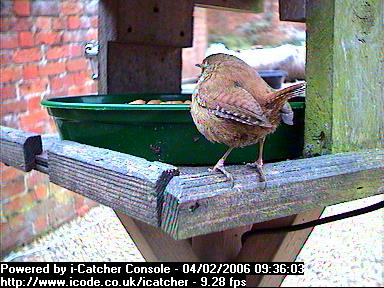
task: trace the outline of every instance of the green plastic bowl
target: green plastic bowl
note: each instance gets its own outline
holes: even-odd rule
[[[128,94],[126,95],[98,95],[54,98],[42,101],[42,105],[48,109],[49,114],[53,116],[61,137],[63,139],[122,152],[141,157],[153,161],[160,161],[177,165],[213,165],[224,154],[227,148],[225,145],[211,143],[198,132],[192,120],[189,105],[182,104],[137,105],[126,104],[137,99],[149,100],[158,99],[163,101],[176,100],[186,100],[191,99],[191,94]],[[267,137],[264,152],[265,161],[297,158],[302,155],[304,126],[304,98],[297,98],[291,105],[295,113],[294,126],[281,124],[274,134]],[[237,164],[253,161],[257,158],[258,149],[256,144],[248,147],[236,149],[229,156],[226,163]]]

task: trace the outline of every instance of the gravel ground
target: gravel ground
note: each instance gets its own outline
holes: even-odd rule
[[[368,287],[384,287],[383,272],[383,264],[384,224],[382,210],[316,227],[296,260],[305,262],[306,269],[304,276],[288,276],[283,283],[282,287],[349,287],[353,286]],[[21,249],[12,252],[3,259],[3,261],[94,261],[124,261],[128,262],[145,261],[111,209],[101,206],[91,209],[83,218],[78,218],[29,244]],[[383,195],[372,197],[328,207],[322,215],[327,216],[362,207],[383,200]]]

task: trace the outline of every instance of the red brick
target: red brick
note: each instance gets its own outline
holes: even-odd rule
[[[80,44],[78,45],[74,44],[72,45],[71,45],[69,50],[70,54],[71,57],[82,56],[83,54],[83,52],[84,46]]]
[[[34,206],[35,204],[34,205],[35,199],[34,201],[33,193],[22,193],[11,199],[10,201],[3,205],[3,212],[7,218],[14,216],[13,217],[19,213],[22,212],[23,208],[27,207],[30,208]]]
[[[67,27],[67,21],[66,17],[60,17],[58,18],[54,18],[53,21],[52,26],[54,30],[65,30]]]
[[[66,71],[65,68],[65,63],[63,62],[52,62],[44,65],[40,65],[39,69],[39,73],[41,76],[45,76],[52,75],[60,74]]]
[[[84,85],[87,81],[91,80],[90,75],[91,74],[87,71],[82,71],[73,74],[74,83],[79,86]]]
[[[10,66],[12,67],[1,67],[0,70],[0,82],[3,83],[8,82],[12,82],[21,79],[21,67],[14,67]]]
[[[61,4],[61,13],[65,15],[75,15],[82,14],[83,10],[83,5],[82,5],[79,0],[78,2],[65,2]]]
[[[48,218],[46,214],[43,214],[38,217],[37,218],[33,223],[34,233],[37,234],[38,234],[44,231],[49,227],[48,222]]]
[[[16,98],[16,92],[15,85],[10,84],[12,85],[5,85],[0,87],[0,92],[1,100],[9,99],[12,98]]]
[[[27,31],[23,31],[19,33],[19,38],[20,46],[23,47],[30,47],[34,46],[34,34],[31,32]]]
[[[38,110],[41,109],[41,103],[40,105],[41,99],[40,95],[35,97],[29,98],[27,101],[27,105],[28,111]]]
[[[95,93],[95,92],[92,85],[83,85],[85,86],[75,85],[77,86],[73,86],[68,89],[68,95],[74,96],[77,95],[82,95],[91,94]]]
[[[8,32],[11,31],[26,31],[31,29],[33,25],[32,21],[28,18],[19,18],[21,17],[15,18],[9,17],[5,17],[0,19],[0,31]]]
[[[31,80],[25,81],[19,86],[20,90],[20,95],[23,96],[40,93],[42,93],[46,91],[48,84],[48,83],[47,79],[34,79],[36,80]]]
[[[38,78],[39,75],[38,66],[37,64],[27,64],[23,66],[23,76],[24,80],[26,80]]]
[[[51,84],[51,90],[48,96],[51,98],[51,97],[68,96],[68,87],[64,86],[59,88],[53,89]],[[58,79],[57,81],[56,79],[56,83],[59,83]]]
[[[2,117],[9,114],[16,114],[24,112],[28,111],[27,110],[27,102],[24,100],[20,101],[7,103],[2,103],[2,106],[0,112],[1,112],[0,114]]]
[[[50,30],[52,27],[52,18],[47,16],[40,16],[42,17],[37,17],[36,20],[35,25],[38,30]]]
[[[13,34],[0,34],[0,49],[6,49],[17,48],[18,46],[18,38],[16,33],[11,33]]]
[[[16,51],[13,55],[13,59],[15,63],[21,63],[38,61],[40,60],[42,56],[39,48],[31,48],[29,49],[24,49]]]
[[[27,126],[23,128],[24,130],[38,134],[43,134],[47,133],[47,128],[45,122],[46,120],[33,124],[32,126]]]
[[[48,50],[46,53],[47,59],[59,59],[61,58],[70,56],[69,50],[69,46],[68,45],[64,45],[62,46],[58,46],[50,48]]]
[[[62,77],[58,77],[52,78],[50,83],[51,85],[51,90],[54,91],[59,91],[70,86],[74,85],[74,80],[72,75],[70,74],[68,74]]]
[[[45,110],[38,110],[40,111],[35,111],[30,113],[27,115],[21,115],[20,118],[20,124],[21,128],[30,131],[35,131],[34,128],[41,126],[39,122],[45,122],[48,117],[48,115]]]
[[[45,185],[48,185],[48,177],[47,175],[34,170],[27,174],[27,185],[30,189],[31,188],[39,184],[45,183]]]
[[[69,60],[66,62],[67,68],[67,70],[72,72],[74,71],[87,70],[88,66],[88,60],[84,58],[79,58],[77,59]]]
[[[56,44],[60,43],[62,38],[60,33],[54,32],[50,32],[50,31],[48,32],[40,32],[36,33],[36,43],[39,44],[50,44],[48,45]]]
[[[80,208],[76,209],[76,211],[77,215],[81,217],[84,216],[89,210],[91,208],[86,205],[81,206]]]
[[[0,170],[1,176],[1,183],[3,183],[5,184],[12,180],[13,180],[18,177],[24,175],[24,172],[15,168],[6,166],[2,163],[0,163],[0,167],[1,171]]]
[[[36,200],[43,200],[47,198],[48,194],[48,188],[47,190],[48,185],[44,185],[44,184],[36,187],[34,191],[34,196]]]
[[[14,0],[14,13],[18,16],[29,16],[30,14],[30,4],[28,0]]]
[[[68,19],[68,29],[71,29],[72,30],[80,28],[81,21],[80,20],[79,16],[69,16]]]
[[[2,183],[1,188],[1,194],[2,200],[5,199],[9,198],[13,196],[21,193],[25,191],[25,186],[24,179],[23,175],[22,175],[5,184]]]

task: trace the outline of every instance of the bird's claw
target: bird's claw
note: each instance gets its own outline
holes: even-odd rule
[[[263,164],[258,162],[259,161],[257,161],[252,163],[248,163],[245,165],[252,168],[256,168],[256,169],[258,172],[260,176],[260,181],[262,182],[266,182],[266,178],[264,173],[263,170]]]
[[[231,186],[234,187],[234,179],[231,173],[227,171],[224,167],[224,160],[223,162],[221,158],[217,163],[212,169],[210,168],[207,170],[211,172],[217,171],[220,172],[225,175],[227,179],[231,182]]]

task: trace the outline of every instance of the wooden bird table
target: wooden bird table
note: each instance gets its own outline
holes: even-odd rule
[[[384,100],[382,87],[384,62],[379,60],[383,48],[381,19],[384,12],[379,0],[338,1],[334,0],[314,1],[280,1],[281,20],[307,22],[307,80],[304,159],[265,164],[267,187],[257,181],[259,175],[241,166],[228,167],[235,177],[235,186],[231,186],[222,175],[207,172],[207,167],[180,167],[158,162],[150,162],[144,159],[122,153],[2,127],[1,132],[1,161],[24,171],[35,169],[49,175],[50,181],[114,209],[128,232],[147,261],[294,261],[310,233],[311,228],[294,232],[250,236],[243,245],[240,238],[244,232],[265,227],[274,227],[301,223],[319,218],[325,206],[384,193]],[[149,0],[100,0],[99,5],[99,92],[104,94],[141,92],[180,93],[182,48],[192,45],[192,15],[194,5],[261,12],[262,0],[189,0],[185,1]],[[279,286],[284,278],[283,274],[248,277],[248,286]]]

